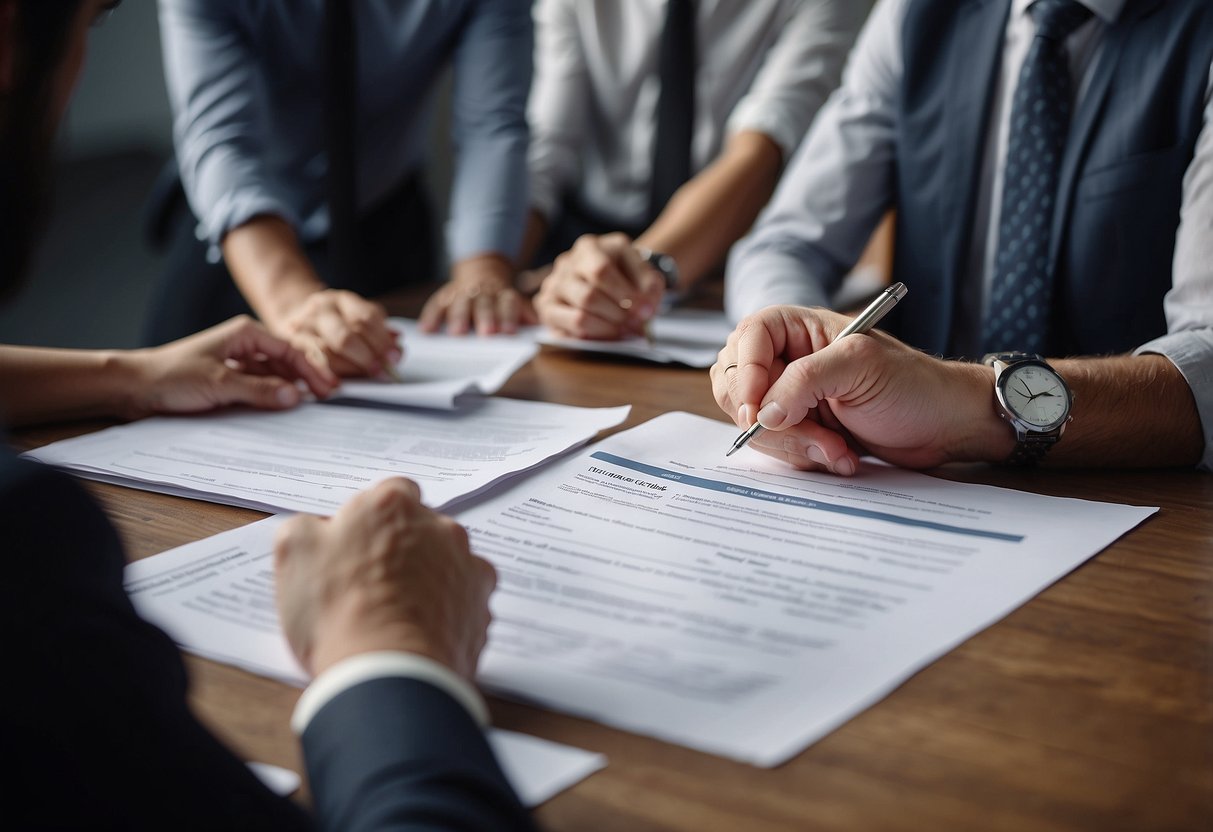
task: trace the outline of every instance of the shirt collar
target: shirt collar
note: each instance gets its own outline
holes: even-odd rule
[[[1106,24],[1115,23],[1120,16],[1128,0],[1077,0],[1080,4],[1088,8],[1102,21]],[[1018,16],[1026,13],[1035,0],[1013,0],[1012,14]]]

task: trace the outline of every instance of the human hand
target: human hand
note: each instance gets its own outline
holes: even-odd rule
[[[312,365],[303,354],[247,316],[240,316],[201,332],[161,347],[132,352],[125,356],[132,366],[130,406],[125,415],[136,418],[155,413],[189,413],[206,411],[234,404],[245,404],[267,409],[287,409],[300,401],[301,393],[295,382],[302,381],[319,399],[328,396],[339,382],[326,369]]]
[[[378,377],[384,373],[386,367],[394,367],[402,355],[398,333],[388,328],[386,312],[380,304],[367,300],[352,292],[334,289],[324,289],[309,294],[276,322],[275,331],[305,353],[314,364],[327,368],[332,374],[345,377]]]
[[[519,326],[538,323],[530,303],[513,287],[513,268],[505,258],[495,255],[485,255],[462,260],[451,267],[451,279],[426,302],[419,319],[419,326],[423,332],[436,332],[445,325],[449,334],[462,335],[473,329],[479,336],[516,332]]]
[[[758,420],[767,430],[751,440],[750,446],[804,470],[825,469],[847,476],[857,471],[859,453],[870,453],[899,466],[926,468],[955,460],[997,457],[1011,434],[994,413],[992,371],[981,365],[944,361],[923,354],[878,331],[834,340],[851,319],[827,310],[785,306],[768,308],[741,321],[710,371],[717,403],[744,430]]]
[[[406,651],[438,661],[471,682],[491,619],[487,601],[497,581],[492,565],[470,553],[466,531],[454,521],[422,506],[417,484],[397,477],[356,495],[329,520],[303,514],[285,522],[277,534],[274,559],[277,603],[285,636],[302,665],[315,676],[343,659],[362,653],[381,650]]]
[[[535,299],[535,305],[540,321],[562,336],[578,338],[608,340],[643,334],[645,324],[655,314],[665,290],[664,278],[639,254],[627,235],[617,233],[601,236],[583,235],[571,249],[558,257]]]

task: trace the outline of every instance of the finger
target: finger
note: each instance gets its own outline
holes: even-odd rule
[[[820,351],[788,363],[783,373],[770,387],[764,397],[757,419],[769,430],[779,430],[802,421],[808,411],[826,399],[838,399],[850,397],[865,378],[878,376],[881,348],[874,338],[866,337],[852,337],[835,341]]]
[[[493,293],[482,292],[473,299],[471,306],[471,311],[474,327],[478,335],[484,336],[495,334],[498,330],[496,297]]]
[[[439,330],[446,318],[447,300],[450,293],[450,286],[445,286],[434,293],[425,304],[418,320],[421,331],[427,333],[434,333]]]
[[[849,446],[844,436],[812,419],[807,419],[796,425],[783,431],[764,431],[751,440],[750,444],[805,470],[823,469],[846,476],[852,475],[857,468],[858,458]]]
[[[633,303],[632,299],[617,300],[602,292],[591,283],[580,280],[570,280],[557,289],[561,301],[571,307],[583,310],[595,317],[613,324],[620,329],[629,319]]]
[[[377,357],[385,359],[390,351],[397,347],[397,340],[387,324],[386,310],[379,304],[365,299],[353,293],[343,292],[338,295],[338,309],[350,328],[371,347]]]
[[[466,334],[471,326],[472,318],[472,302],[479,294],[469,296],[461,292],[453,292],[445,312],[445,318],[447,330],[450,334],[461,335]]]
[[[421,506],[421,488],[414,480],[402,477],[392,477],[376,485],[371,491],[372,501],[376,506],[393,511],[403,506]]]
[[[478,575],[478,581],[486,599],[493,592],[497,585],[498,581],[497,569],[488,561],[478,556],[473,555],[472,558],[475,569]]]
[[[304,352],[271,334],[261,326],[250,321],[251,326],[246,327],[242,344],[229,356],[243,361],[262,355],[273,372],[289,380],[302,380],[315,395],[322,398],[330,394],[340,382],[326,366],[318,366],[308,359]]]
[[[611,339],[618,338],[621,331],[619,325],[602,319],[582,309],[564,304],[554,304],[545,310],[545,323],[550,327],[571,337],[587,339]]]
[[[522,303],[519,294],[512,290],[506,290],[499,293],[497,297],[497,314],[500,331],[509,334],[516,333],[522,314]]]
[[[640,320],[648,320],[655,315],[666,290],[665,279],[654,266],[642,258],[634,245],[628,244],[620,252],[620,263],[639,293],[635,298],[635,317]]]
[[[320,525],[323,521],[319,518],[311,515],[297,515],[284,522],[277,530],[274,537],[274,560],[276,569],[286,565],[286,562],[294,558],[299,551],[307,546],[316,539]]]
[[[579,239],[571,251],[568,266],[571,279],[569,283],[582,282],[597,290],[617,304],[627,301],[632,305],[638,294],[638,286],[629,273],[622,267],[622,248],[616,243],[614,250],[608,251],[599,239],[587,234]]]
[[[331,356],[339,358],[347,365],[352,365],[356,375],[372,377],[378,374],[383,364],[369,343],[351,329],[343,317],[335,311],[325,311],[316,322],[317,331],[324,345],[326,352]],[[333,369],[345,369],[338,363]]]
[[[758,315],[742,320],[735,332],[735,355],[733,362],[737,364],[730,380],[733,401],[741,408],[747,409],[746,413],[738,417],[742,427],[750,427],[769,387],[770,369],[777,354],[776,340],[772,335],[765,320]]]
[[[302,394],[294,383],[274,376],[259,376],[228,368],[219,378],[216,387],[217,405],[243,404],[266,410],[279,410],[292,407],[299,403]]]

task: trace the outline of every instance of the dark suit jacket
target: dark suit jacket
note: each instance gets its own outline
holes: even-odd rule
[[[70,478],[0,451],[0,551],[4,552],[0,592],[0,632],[5,640],[0,701],[0,746],[10,769],[0,793],[0,816],[8,829],[311,829],[531,829],[531,822],[501,772],[481,732],[464,709],[437,688],[412,679],[382,679],[355,686],[322,708],[305,733],[304,748],[317,814],[315,820],[291,802],[274,796],[194,718],[186,703],[187,677],[177,649],[163,632],[138,617],[122,589],[124,559],[118,538],[101,511]]]
[[[1206,0],[1127,0],[1118,21],[1107,26],[1085,93],[1072,117],[1050,235],[1054,291],[1049,355],[1124,353],[1167,332],[1162,300],[1172,283],[1172,264],[1182,201],[1182,183],[1201,133],[1213,46],[1213,5]],[[913,289],[913,302],[899,305],[882,326],[915,347],[939,354],[949,353],[960,307],[967,257],[972,240],[976,191],[1010,0],[913,0],[908,7],[902,34],[905,64],[896,116],[896,192],[898,205],[895,276]]]

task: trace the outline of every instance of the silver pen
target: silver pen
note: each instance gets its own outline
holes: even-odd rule
[[[844,328],[834,340],[838,340],[849,335],[866,333],[880,321],[909,291],[902,282],[897,282],[886,289],[879,295],[856,317]],[[744,446],[764,429],[757,420],[750,428],[739,435],[726,455],[730,456]]]

